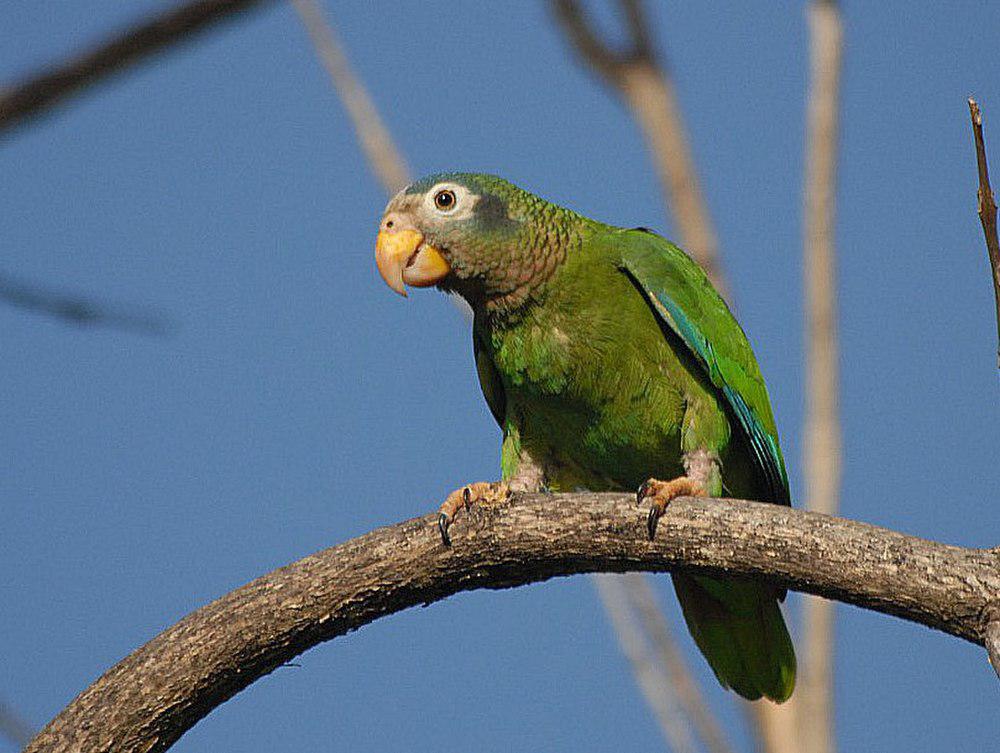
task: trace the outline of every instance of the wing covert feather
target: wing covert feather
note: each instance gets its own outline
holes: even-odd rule
[[[701,268],[679,248],[660,236],[645,229],[614,231],[606,237],[620,255],[622,269],[644,293],[652,310],[683,342],[731,410],[746,437],[771,492],[771,501],[782,504],[791,504],[787,476],[768,394],[755,357],[744,332]]]

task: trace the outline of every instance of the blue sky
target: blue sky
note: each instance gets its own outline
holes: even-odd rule
[[[0,549],[0,694],[40,726],[110,665],[193,609],[268,570],[386,523],[427,512],[454,486],[497,474],[499,437],[476,384],[466,323],[442,295],[420,291],[405,302],[381,284],[371,254],[384,197],[357,148],[352,131],[292,11],[281,3],[169,53],[0,142],[0,271],[55,287],[161,312],[171,324],[166,338],[79,328],[10,308],[0,308],[0,498],[4,544]],[[1000,172],[1000,16],[984,2],[933,3],[848,3],[838,226],[845,446],[844,515],[967,547],[998,544],[1000,400],[988,265],[974,206],[976,179],[965,98],[976,93],[985,110],[987,140]],[[585,577],[504,592],[472,593],[392,617],[304,654],[298,667],[280,669],[214,712],[177,743],[178,751],[352,749],[657,749],[661,742]],[[438,4],[407,2],[330,4],[332,20],[416,173],[486,169],[610,223],[671,229],[643,143],[623,109],[568,55],[541,2]],[[767,375],[795,491],[801,491],[802,364],[800,203],[807,38],[803,3],[655,4],[656,42],[669,56],[742,321]],[[1000,733],[1000,687],[981,650],[964,642],[890,618],[840,606],[838,613],[837,723],[843,751],[985,750]],[[11,1],[0,9],[0,82],[17,78],[163,3]],[[742,739],[742,718],[726,693],[706,684],[731,734]],[[678,615],[666,577],[656,580],[671,617]]]

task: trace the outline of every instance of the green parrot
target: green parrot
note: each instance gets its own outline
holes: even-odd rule
[[[598,222],[546,201],[496,176],[451,172],[418,180],[391,199],[381,220],[375,258],[383,279],[395,291],[406,296],[406,286],[438,288],[461,295],[473,309],[473,352],[483,395],[502,431],[501,482],[471,484],[452,493],[439,510],[443,541],[449,545],[448,525],[461,508],[502,498],[510,491],[634,490],[650,507],[647,523],[650,539],[669,500],[682,495],[733,496],[790,505],[788,481],[766,387],[744,332],[701,268],[674,244],[646,229],[625,229]],[[721,684],[748,699],[787,700],[794,687],[796,656],[778,604],[785,592],[760,581],[676,573],[671,576],[690,632]]]

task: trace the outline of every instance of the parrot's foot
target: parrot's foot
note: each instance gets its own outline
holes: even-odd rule
[[[670,502],[677,497],[688,496],[704,496],[705,492],[701,484],[688,476],[683,476],[667,481],[663,481],[651,478],[642,484],[637,492],[637,501],[640,505],[649,500],[650,507],[647,519],[647,526],[648,538],[652,541],[655,537],[658,521],[665,511]]]
[[[506,500],[510,493],[509,485],[504,482],[475,482],[453,491],[446,499],[439,509],[438,526],[444,546],[451,546],[451,541],[448,530],[458,511],[463,508],[467,510],[473,505],[490,505],[497,504]]]

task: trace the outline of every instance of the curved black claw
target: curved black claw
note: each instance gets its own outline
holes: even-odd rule
[[[640,505],[642,504],[648,493],[650,488],[650,482],[647,480],[641,484],[636,493],[637,504]]]
[[[452,519],[447,514],[442,512],[439,516],[438,521],[438,528],[442,539],[442,543],[446,546],[451,546],[451,540],[448,531]]]
[[[662,516],[663,512],[656,504],[650,507],[647,519],[647,533],[650,541],[654,541],[659,518]]]

